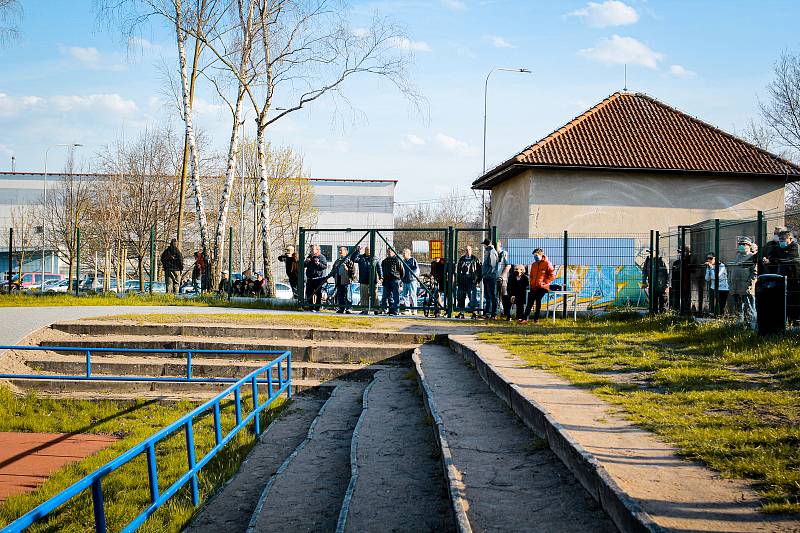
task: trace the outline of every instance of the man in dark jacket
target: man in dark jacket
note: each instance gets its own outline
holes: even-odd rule
[[[764,261],[768,268],[774,269],[776,274],[786,277],[787,318],[791,323],[800,320],[800,249],[791,231],[784,228],[779,235],[778,246],[774,247]]]
[[[393,250],[390,247],[387,251],[387,257],[383,260],[381,264],[383,275],[383,285],[384,295],[387,301],[389,315],[398,315],[400,302],[400,290],[405,270],[402,259],[398,258]]]
[[[512,305],[516,305],[516,316],[517,320],[522,321],[525,319],[526,301],[529,285],[529,279],[525,272],[525,266],[521,264],[515,265],[513,269],[509,274],[506,286],[506,293],[503,297],[504,301],[503,304],[506,320],[510,322],[511,316],[511,309]]]
[[[306,301],[310,305],[312,310],[318,311],[321,304],[321,290],[326,280],[325,273],[327,269],[327,260],[321,253],[319,245],[312,245],[311,252],[304,261],[306,281],[305,290]]]
[[[290,245],[286,247],[284,254],[283,254],[278,257],[278,261],[283,262],[285,266],[286,274],[294,296],[297,297],[298,279],[299,256],[295,250],[294,246]]]
[[[780,233],[788,231],[786,227],[782,226],[774,227],[774,231],[771,239],[764,246],[762,252],[763,261],[765,266],[764,273],[771,274],[776,274],[779,266],[775,263],[770,263],[768,259],[769,257],[779,251],[780,247]]]
[[[666,297],[665,299],[666,292],[669,282],[669,272],[662,256],[655,259],[649,254],[645,260],[642,270],[642,285],[644,290],[647,291],[650,283],[652,274],[653,281],[654,306],[655,312],[660,313],[665,311]],[[651,268],[656,270],[651,274]]]
[[[350,314],[350,309],[351,303],[349,297],[349,289],[351,283],[358,280],[358,275],[359,267],[352,259],[348,251],[347,247],[342,246],[339,250],[339,257],[334,263],[331,269],[330,275],[334,278],[334,282],[336,290],[336,302],[338,306],[337,313]]]
[[[382,281],[382,272],[381,265],[371,253],[370,247],[366,246],[361,254],[356,257],[355,262],[358,264],[359,282],[360,305],[366,308],[360,313],[364,315],[369,313],[369,308],[377,305],[377,287]],[[370,294],[370,288],[371,278],[374,274],[374,291]]]
[[[431,263],[431,276],[432,282],[434,316],[438,316],[440,309],[444,310],[445,303],[443,296],[445,293],[446,263],[442,256]]]
[[[458,318],[464,318],[465,299],[469,297],[469,308],[473,313],[473,318],[477,318],[477,310],[479,306],[478,291],[478,285],[481,280],[481,274],[482,266],[480,260],[473,254],[472,247],[468,245],[464,256],[459,259],[456,270],[457,282],[457,306],[460,311]]]
[[[178,294],[180,275],[184,267],[182,254],[178,248],[176,239],[172,239],[168,248],[163,251],[161,255],[162,266],[165,275],[166,293]]]

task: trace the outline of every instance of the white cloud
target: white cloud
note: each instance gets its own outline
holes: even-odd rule
[[[200,97],[196,97],[193,102],[193,111],[199,115],[215,115],[221,112],[224,108],[224,106],[220,104],[215,104],[208,101]]]
[[[639,17],[635,9],[621,1],[617,0],[608,0],[602,3],[590,2],[583,8],[569,13],[567,15],[582,18],[588,26],[601,28],[606,27],[628,25],[636,23]]]
[[[161,47],[142,37],[134,36],[129,39],[128,43],[131,48],[141,49],[143,51],[147,51],[156,50]]]
[[[407,149],[411,149],[423,146],[428,142],[424,139],[414,134],[407,134],[403,139],[401,143],[402,148]]]
[[[89,111],[96,112],[108,112],[120,115],[127,115],[131,114],[137,110],[137,104],[132,100],[126,99],[116,93],[109,94],[76,95],[60,96],[56,96],[46,99],[47,103],[56,110],[62,112],[67,112],[78,111],[85,112]]]
[[[365,28],[362,27],[352,28],[352,33],[355,37],[362,38],[366,37],[370,31]]]
[[[457,154],[463,155],[469,152],[470,148],[468,144],[455,138],[440,132],[434,138],[435,142],[442,148],[449,152]]]
[[[695,77],[696,73],[678,64],[670,65],[669,72],[674,76],[680,78],[688,78]]]
[[[658,62],[663,58],[663,54],[652,50],[646,45],[631,37],[622,37],[615,34],[609,39],[601,39],[594,47],[581,50],[580,55],[595,61],[606,64],[620,64],[639,65],[654,69],[658,68]]]
[[[486,38],[491,42],[494,47],[499,48],[506,48],[504,49],[516,48],[513,44],[501,36],[487,35]]]
[[[422,41],[413,41],[406,37],[397,37],[393,39],[393,46],[400,49],[425,52],[430,52],[431,48],[426,42]]]
[[[440,0],[442,6],[449,10],[456,11],[461,11],[467,8],[464,2],[460,0]]]
[[[100,58],[100,53],[96,48],[92,47],[66,47],[65,50],[67,54],[82,63],[93,66],[96,65]]]

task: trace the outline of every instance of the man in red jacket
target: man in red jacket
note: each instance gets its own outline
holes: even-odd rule
[[[540,314],[541,304],[542,298],[550,291],[550,284],[555,278],[555,269],[540,247],[533,251],[533,261],[530,266],[529,271],[529,294],[525,312],[525,318],[522,322],[527,322],[531,312],[532,307],[535,303],[534,323],[538,321]]]

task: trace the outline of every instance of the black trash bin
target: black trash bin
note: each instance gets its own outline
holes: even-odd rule
[[[786,277],[775,274],[765,274],[758,277],[755,289],[758,333],[763,335],[782,332],[785,330],[786,324],[787,298],[786,299],[787,290]]]

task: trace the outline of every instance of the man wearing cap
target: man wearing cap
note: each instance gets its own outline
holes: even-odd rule
[[[229,290],[229,273],[227,270],[223,270],[221,274],[221,279],[218,286],[218,294],[226,294]]]
[[[756,270],[756,247],[749,237],[740,237],[737,242],[737,252],[733,260],[728,262],[729,295],[733,297],[734,308],[739,320],[748,323],[755,319],[755,307],[754,288],[757,275]]]
[[[161,260],[165,278],[166,292],[174,294],[178,293],[180,275],[184,266],[184,262],[182,254],[178,248],[176,239],[172,239],[168,248],[165,249],[161,255]]]
[[[498,303],[497,298],[497,287],[499,256],[491,240],[487,238],[483,241],[484,251],[484,257],[481,275],[483,282],[484,310],[484,318],[489,319],[496,320]]]
[[[529,293],[525,309],[525,316],[522,322],[526,323],[535,304],[533,321],[537,322],[540,316],[541,302],[543,298],[550,290],[550,283],[555,280],[555,269],[541,248],[537,248],[532,252],[533,260],[529,269]]]
[[[766,243],[763,250],[764,266],[765,264],[764,273],[771,274],[777,273],[777,264],[775,263],[770,264],[768,258],[773,255],[779,250],[780,233],[788,231],[786,227],[780,226],[776,226],[774,230],[771,240]]]

